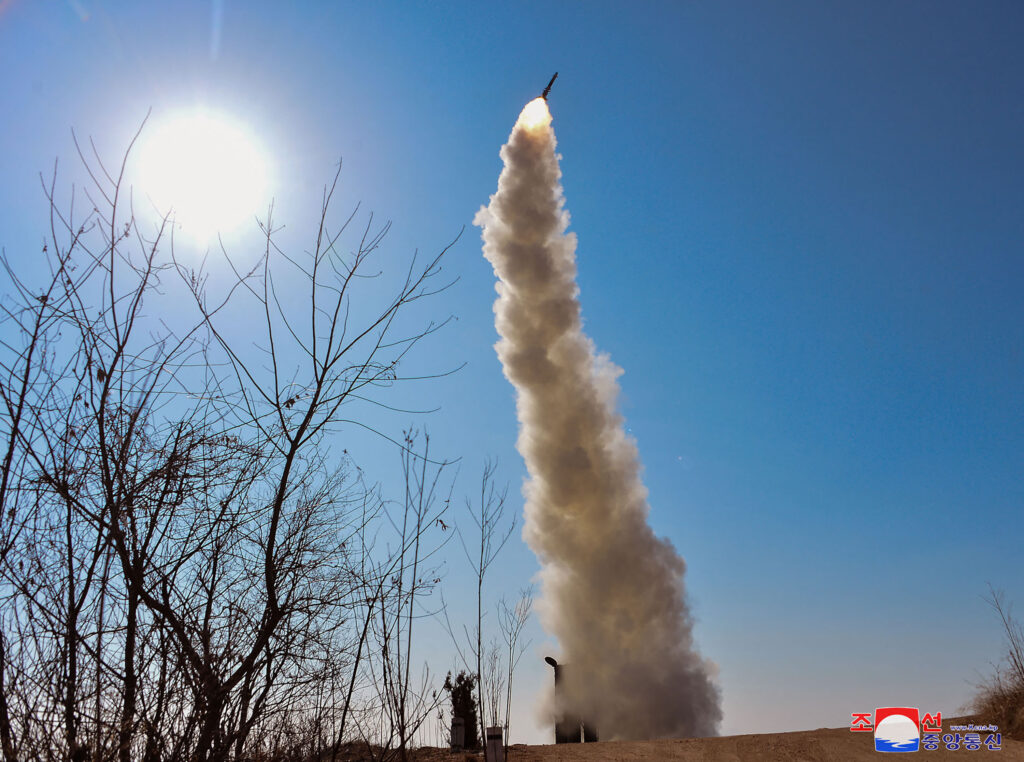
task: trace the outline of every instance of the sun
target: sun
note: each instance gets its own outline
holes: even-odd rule
[[[183,232],[201,243],[219,234],[229,234],[264,210],[268,201],[268,161],[266,152],[251,132],[224,115],[204,110],[174,115],[144,130],[138,155],[139,189],[151,199],[160,214],[170,213]]]

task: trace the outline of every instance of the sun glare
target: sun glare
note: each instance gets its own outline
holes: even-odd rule
[[[268,168],[264,150],[249,132],[222,115],[204,111],[178,115],[144,130],[138,157],[140,190],[151,199],[161,214],[170,212],[183,232],[202,243],[216,235],[230,233],[262,211],[267,202]]]

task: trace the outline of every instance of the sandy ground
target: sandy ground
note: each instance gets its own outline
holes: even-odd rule
[[[848,727],[797,732],[637,742],[603,742],[595,744],[526,746],[517,744],[510,749],[509,762],[553,762],[557,760],[599,762],[631,762],[641,760],[676,760],[718,762],[745,760],[764,760],[850,762],[869,760],[902,759],[898,754],[882,754],[874,751],[872,733],[852,733]],[[1007,739],[1004,735],[1001,750],[957,750],[920,751],[911,759],[932,760],[962,759],[1024,762],[1024,742]],[[415,758],[417,762],[481,762],[483,756],[435,749],[421,749]],[[952,718],[943,722],[944,732],[949,732],[949,724],[968,724],[964,718]]]

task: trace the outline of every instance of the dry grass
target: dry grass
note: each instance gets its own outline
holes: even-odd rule
[[[1024,739],[1024,681],[1004,671],[996,674],[992,679],[980,686],[972,705],[973,710],[977,715],[998,726],[1004,735],[1019,739]]]

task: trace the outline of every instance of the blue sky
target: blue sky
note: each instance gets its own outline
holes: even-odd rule
[[[48,211],[37,179],[60,157],[63,178],[78,177],[70,131],[93,136],[103,156],[117,158],[151,106],[154,121],[195,106],[213,107],[248,125],[271,157],[277,214],[298,248],[311,241],[320,190],[340,156],[345,160],[338,212],[356,203],[394,221],[384,264],[439,250],[466,227],[445,268],[460,281],[430,309],[459,319],[409,362],[429,372],[467,364],[457,375],[399,391],[396,400],[441,411],[423,418],[437,451],[462,459],[456,494],[471,493],[485,453],[497,457],[518,511],[523,467],[516,451],[514,397],[494,355],[493,281],[471,218],[497,186],[498,152],[522,106],[559,70],[551,98],[573,231],[579,236],[580,287],[587,332],[624,370],[622,408],[645,462],[654,526],[685,556],[700,648],[719,665],[727,734],[844,726],[853,712],[896,704],[954,713],[1000,651],[1000,634],[981,597],[990,581],[1024,606],[1020,543],[1024,498],[1024,143],[1024,7],[1010,2],[406,3],[136,3],[3,1],[0,6],[0,246],[29,272],[37,264]],[[518,680],[518,741],[550,738],[531,711],[532,696],[551,675],[540,659],[550,645],[536,626]],[[538,568],[519,538],[501,557],[490,592],[513,595]],[[386,444],[352,431],[349,449],[375,478],[390,479],[399,458]],[[447,567],[453,599],[469,570],[454,551]],[[409,417],[380,415],[379,426],[397,434]]]

